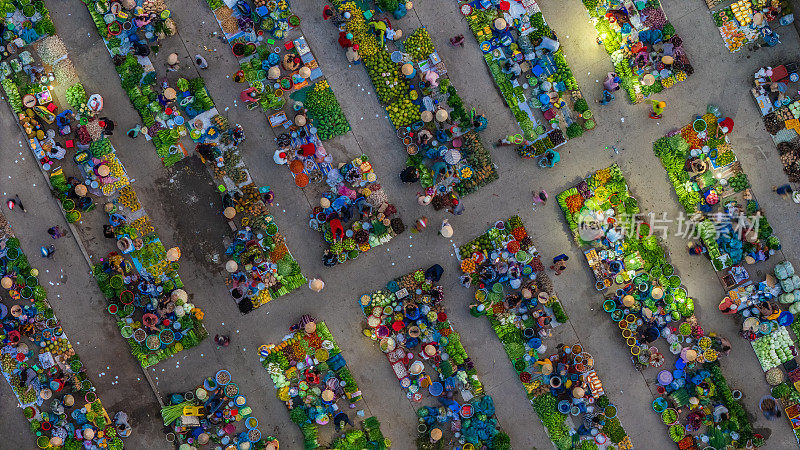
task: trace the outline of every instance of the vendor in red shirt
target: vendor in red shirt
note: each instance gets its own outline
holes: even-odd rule
[[[734,125],[734,121],[729,117],[725,117],[724,119],[718,120],[718,126],[715,132],[714,138],[719,139],[723,137],[723,136],[732,132]]]

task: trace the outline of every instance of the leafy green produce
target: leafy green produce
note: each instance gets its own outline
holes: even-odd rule
[[[346,133],[351,129],[349,124],[333,92],[327,84],[327,82],[321,82],[316,84],[309,94],[307,95],[305,105],[310,115],[315,122],[319,138],[324,141]]]

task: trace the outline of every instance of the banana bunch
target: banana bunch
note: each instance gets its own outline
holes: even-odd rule
[[[119,203],[132,211],[137,211],[142,207],[135,192],[131,186],[126,186],[120,190],[118,199]]]

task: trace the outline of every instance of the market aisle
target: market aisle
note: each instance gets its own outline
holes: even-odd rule
[[[128,414],[137,431],[126,443],[136,448],[146,448],[152,440],[152,436],[162,433],[158,405],[136,360],[129,356],[130,352],[126,342],[120,337],[118,328],[105,310],[106,303],[94,280],[74,238],[70,235],[55,241],[47,234],[47,229],[56,224],[67,230],[67,225],[57,202],[53,198],[37,163],[23,141],[24,137],[6,104],[0,107],[0,133],[6,137],[5,150],[0,155],[0,190],[3,212],[21,243],[21,248],[28,257],[32,266],[40,270],[40,284],[47,289],[50,302],[66,333],[83,362],[103,404],[112,415],[117,411],[123,410]],[[10,428],[4,428],[3,436],[9,439],[4,445],[30,448],[33,441],[26,424],[21,432],[10,432],[19,419],[24,420],[22,412],[16,405],[16,400],[10,390],[3,390],[3,411],[8,410],[13,417],[3,421]],[[6,199],[18,193],[28,213],[23,213],[18,208],[10,212],[5,205]],[[57,248],[52,260],[40,257],[40,246],[52,244]]]

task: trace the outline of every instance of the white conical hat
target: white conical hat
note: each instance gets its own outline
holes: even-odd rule
[[[226,262],[226,271],[230,273],[236,272],[238,269],[238,264],[235,260],[230,260]]]

